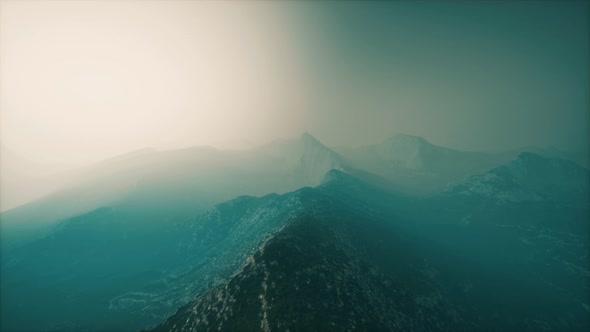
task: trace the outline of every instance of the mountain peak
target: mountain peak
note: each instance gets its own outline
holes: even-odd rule
[[[534,153],[522,152],[514,160],[483,173],[472,176],[454,186],[453,191],[493,198],[501,202],[541,201],[547,199],[571,204],[581,195],[588,192],[589,176],[588,170],[571,161],[557,158],[547,158]]]
[[[400,134],[391,137],[376,147],[376,151],[378,155],[385,160],[389,160],[397,165],[405,168],[418,169],[423,168],[428,160],[424,160],[434,147],[429,142],[422,138],[417,136]]]
[[[339,156],[308,133],[304,132],[301,136],[299,143],[300,154],[297,158],[297,162],[300,168],[299,176],[305,179],[309,184],[314,185],[322,183],[326,173],[331,169],[343,169],[343,163]]]

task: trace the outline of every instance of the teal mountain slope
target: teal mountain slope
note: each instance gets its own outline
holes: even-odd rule
[[[540,329],[582,331],[588,328],[588,262],[582,257],[588,249],[588,241],[574,233],[552,232],[535,225],[535,221],[517,218],[511,222],[522,227],[507,228],[504,224],[474,221],[470,223],[453,222],[441,223],[436,220],[424,220],[420,223],[412,223],[413,213],[397,208],[411,203],[406,198],[387,194],[342,172],[331,171],[323,185],[305,191],[306,201],[313,205],[294,214],[280,230],[269,237],[244,264],[242,268],[223,283],[197,295],[193,300],[152,331],[238,330],[247,331],[317,330],[328,331],[356,330],[471,331],[507,330],[536,331]],[[444,215],[444,208],[435,212]]]

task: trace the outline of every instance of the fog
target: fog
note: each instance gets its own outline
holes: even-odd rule
[[[395,133],[417,134],[436,144],[466,150],[503,150],[528,145],[551,146],[574,151],[587,150],[588,136],[589,47],[587,3],[529,2],[416,2],[306,2],[98,1],[1,1],[0,5],[0,138],[3,147],[36,164],[82,165],[145,147],[168,148],[208,145],[223,148],[245,148],[308,131],[328,146],[362,145],[381,141]]]
[[[392,1],[0,0],[0,331],[138,331],[255,330],[346,331],[350,330],[485,331],[590,331],[590,229],[589,2],[566,1]]]

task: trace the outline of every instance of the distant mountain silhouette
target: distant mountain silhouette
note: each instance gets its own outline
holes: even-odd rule
[[[226,151],[203,147],[167,151],[143,150],[109,159],[86,169],[78,176],[79,180],[68,187],[36,201],[2,213],[2,245],[5,249],[44,235],[54,223],[69,217],[88,212],[103,206],[120,206],[131,209],[136,208],[141,215],[145,215],[145,209],[153,210],[155,219],[182,218],[186,218],[202,212],[216,204],[240,195],[264,195],[270,193],[283,193],[307,186],[318,185],[327,171],[333,168],[344,169],[338,155],[305,132],[299,139],[276,142],[268,146],[251,150]]]
[[[420,137],[400,134],[392,137],[379,144],[366,146],[350,149],[344,149],[338,150],[347,161],[359,168],[383,177],[405,191],[413,193],[425,193],[437,191],[447,185],[505,162],[509,157],[477,152],[465,152],[437,146]]]

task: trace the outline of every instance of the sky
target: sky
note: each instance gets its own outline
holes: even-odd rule
[[[531,145],[550,146],[572,151],[588,150],[590,126],[590,35],[588,2],[532,1],[369,1],[299,1],[137,1],[1,0],[0,5],[0,142],[5,149],[39,164],[84,164],[145,147],[172,148],[207,145],[223,148],[245,148],[275,140],[298,136],[306,130],[328,146],[362,145],[379,142],[396,133],[419,135],[438,145],[465,150],[502,150]]]

